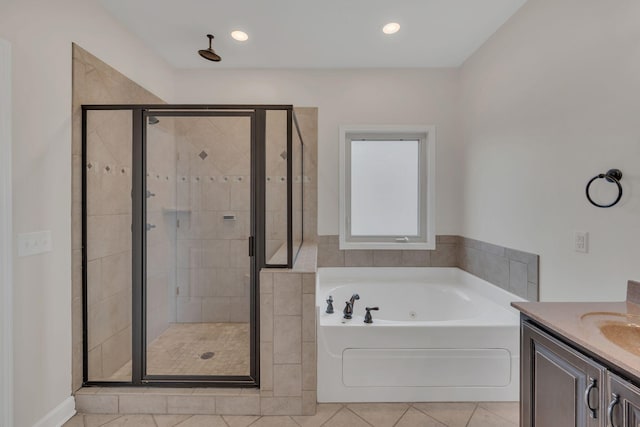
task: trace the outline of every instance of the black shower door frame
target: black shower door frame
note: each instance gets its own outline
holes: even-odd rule
[[[292,162],[287,162],[287,212],[288,216],[287,233],[287,264],[266,264],[265,255],[266,250],[265,223],[266,166],[265,162],[266,152],[266,112],[270,110],[287,110],[287,152],[292,153],[292,128],[294,118],[292,105],[126,105],[82,105],[82,281],[83,297],[83,386],[119,387],[128,386],[190,387],[260,387],[259,292],[259,273],[262,268],[292,268],[298,248],[293,249]],[[148,116],[183,117],[249,117],[251,121],[251,135],[250,236],[247,243],[247,250],[250,257],[250,373],[246,376],[146,375],[146,257],[147,217],[146,206],[147,150],[146,125]],[[132,381],[90,381],[88,377],[88,326],[87,221],[87,113],[93,110],[123,110],[132,112],[132,284]]]

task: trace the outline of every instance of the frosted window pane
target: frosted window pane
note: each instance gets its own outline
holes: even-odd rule
[[[351,235],[356,236],[418,236],[418,211],[419,159],[419,140],[399,141],[365,141],[351,141]]]

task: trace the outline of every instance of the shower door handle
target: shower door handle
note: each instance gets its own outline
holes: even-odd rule
[[[254,238],[253,236],[249,236],[248,243],[249,247],[248,251],[249,253],[249,257],[253,257],[254,255]]]

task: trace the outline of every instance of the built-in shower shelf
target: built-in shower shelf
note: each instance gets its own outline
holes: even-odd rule
[[[192,211],[193,210],[189,207],[163,207],[163,213],[168,214],[178,213],[176,214],[184,213],[189,213],[189,215]]]

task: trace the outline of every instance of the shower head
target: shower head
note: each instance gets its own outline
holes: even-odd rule
[[[150,125],[154,125],[158,123],[159,123],[159,119],[155,116],[149,116],[148,119],[148,124]]]
[[[208,49],[200,50],[197,52],[201,55],[200,56],[206,59],[211,61],[218,62],[221,60],[221,57],[215,53],[215,52],[212,48],[212,41],[214,37],[213,35],[209,34],[207,36],[209,39],[209,47]]]

